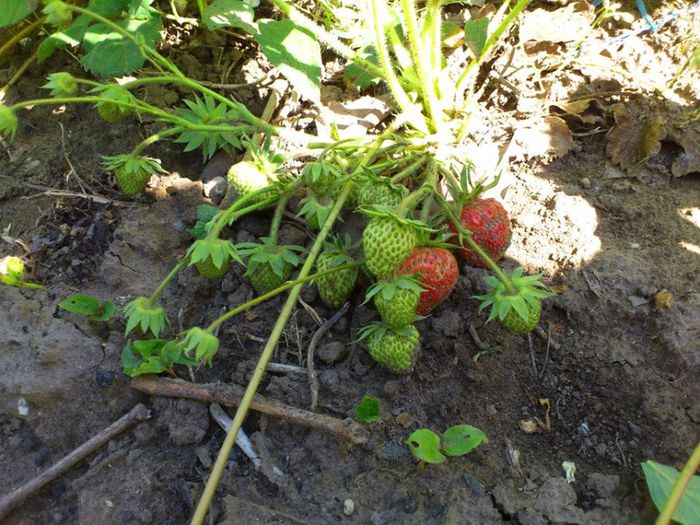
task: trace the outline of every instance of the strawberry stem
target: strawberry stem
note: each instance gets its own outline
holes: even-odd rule
[[[410,176],[421,168],[428,160],[425,158],[419,158],[419,159],[400,171],[396,174],[391,177],[391,183],[398,183],[402,180]]]
[[[191,524],[196,525],[201,525],[206,517],[207,512],[227,463],[228,459],[236,438],[263,377],[268,363],[282,335],[286,323],[289,318],[301,292],[302,283],[293,286],[268,339],[236,412],[196,508]],[[345,184],[326,221],[313,244],[299,275],[299,279],[308,276],[324,244],[325,240],[331,229],[354,185],[351,177]]]
[[[142,151],[147,147],[152,144],[166,137],[180,133],[183,129],[180,127],[173,127],[154,134],[148,137],[142,141],[133,149],[131,153],[134,157],[139,156]]]
[[[280,198],[276,206],[269,233],[267,244],[271,246],[276,245],[278,233],[280,228],[283,215],[287,205],[291,197],[295,191],[300,185],[302,181],[302,178],[297,178],[287,189],[285,192]]]
[[[222,315],[210,324],[205,330],[213,334],[215,329],[234,316],[291,288],[299,284],[305,283],[326,275],[331,274],[337,271],[354,268],[362,265],[362,262],[355,262],[336,267],[304,277],[299,277],[292,281],[288,281],[271,291],[263,295],[257,297],[229,311]]]

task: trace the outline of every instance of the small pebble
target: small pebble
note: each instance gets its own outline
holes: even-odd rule
[[[349,516],[353,514],[355,506],[354,501],[351,499],[346,499],[344,502],[343,511],[346,516]]]
[[[579,180],[579,185],[585,189],[589,189],[591,186],[591,182],[589,178],[588,177],[584,177]]]
[[[392,397],[396,396],[400,392],[401,386],[401,382],[394,380],[390,380],[385,383],[383,390],[387,396]]]

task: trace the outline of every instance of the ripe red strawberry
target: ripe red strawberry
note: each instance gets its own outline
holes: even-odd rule
[[[459,219],[462,228],[470,231],[475,242],[495,263],[502,258],[510,243],[512,232],[508,215],[502,205],[496,199],[477,199],[467,204],[462,208]],[[467,242],[463,241],[463,249],[459,251],[460,256],[470,265],[486,268],[488,267],[482,260],[469,246]],[[452,232],[457,234],[457,228],[450,222],[449,227]]]
[[[514,308],[511,308],[503,319],[500,319],[501,324],[507,329],[516,334],[528,334],[533,330],[539,321],[541,313],[541,301],[538,299],[526,303],[527,306],[528,318],[524,319]]]
[[[403,274],[415,274],[418,282],[424,290],[420,295],[419,302],[415,312],[420,315],[427,315],[450,294],[457,281],[459,271],[456,259],[452,253],[444,248],[432,247],[420,247],[413,250],[405,260],[397,267],[397,272]]]
[[[376,214],[369,222],[363,233],[362,239],[366,266],[373,275],[380,277],[391,273],[405,258],[412,250],[417,242],[417,235],[415,230],[408,221],[386,214]]]

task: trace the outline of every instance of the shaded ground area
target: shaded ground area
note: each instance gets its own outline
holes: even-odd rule
[[[692,166],[694,145],[674,137],[674,124],[693,95],[692,86],[679,85],[675,101],[620,92],[622,83],[584,65],[557,70],[547,60],[564,43],[539,36],[551,49],[520,50],[514,60],[538,62],[503,82],[495,79],[484,95],[483,129],[476,132],[478,145],[493,142],[512,155],[497,189],[511,214],[515,236],[504,265],[542,273],[561,295],[545,303],[542,326],[552,339],[534,337],[530,341],[485,323],[470,297],[483,291],[484,271],[464,266],[454,293],[432,316],[420,323],[422,353],[414,374],[400,379],[378,368],[355,338],[357,327],[377,315],[356,296],[348,312],[322,340],[316,353],[320,385],[320,412],[348,418],[364,394],[382,399],[382,421],[371,426],[371,442],[360,448],[280,420],[252,413],[244,426],[261,456],[285,475],[271,481],[235,448],[212,511],[214,523],[455,523],[588,524],[651,523],[655,517],[638,463],[649,458],[673,465],[683,462],[700,435],[700,385],[695,381],[700,363],[700,294],[698,278],[700,235],[700,181],[696,169],[678,176],[678,161]],[[194,401],[147,398],[131,390],[120,366],[124,324],[118,319],[105,328],[58,310],[56,303],[77,290],[124,304],[137,295],[150,293],[188,247],[196,205],[204,200],[198,157],[177,155],[174,146],[154,150],[171,172],[136,202],[123,202],[99,167],[99,154],[119,153],[145,137],[149,123],[107,126],[91,111],[70,107],[58,115],[39,107],[23,118],[21,131],[0,165],[1,181],[11,180],[0,202],[0,232],[24,241],[33,252],[35,279],[48,285],[46,294],[0,288],[0,421],[0,495],[28,480],[141,401],[151,407],[153,418],[120,437],[13,513],[7,523],[187,523],[224,435],[203,404]],[[181,273],[162,298],[175,329],[204,323],[254,297],[242,268],[235,267],[221,280],[207,283],[190,270]],[[282,302],[279,298],[252,309],[221,329],[222,347],[212,367],[194,371],[195,382],[226,381],[245,386]],[[482,427],[491,441],[468,456],[420,469],[403,442],[413,430],[422,426],[439,432],[459,422]],[[628,63],[627,74],[673,76],[680,54],[661,67],[658,48],[671,49],[679,36],[699,22],[689,19],[602,56],[645,63],[641,72]],[[634,125],[625,136],[629,150],[616,149],[615,134],[604,134],[623,120],[614,103],[648,120],[663,116],[667,134],[650,137],[660,145],[649,158],[623,172],[619,159],[634,156]],[[287,328],[273,361],[304,366],[307,345],[319,324],[301,303]],[[262,390],[267,397],[306,408],[312,400],[306,375],[269,373]],[[238,242],[266,234],[269,217],[264,213],[242,220],[228,234]],[[23,182],[107,197],[105,203],[48,195],[27,199],[39,190],[21,186]],[[309,244],[305,231],[292,220],[283,222],[281,237],[286,243]],[[301,298],[324,320],[334,314],[322,306],[313,287],[306,287]],[[15,98],[34,96],[41,73],[37,70],[17,87]],[[608,39],[626,28],[625,12],[601,32]],[[468,330],[471,325],[485,347],[499,346],[500,352],[482,354]],[[563,461],[576,462],[576,482],[566,483]],[[669,308],[655,300],[664,289],[674,296]],[[554,105],[552,101],[594,99],[585,105]],[[342,512],[347,499],[354,501],[351,516]],[[535,119],[542,111],[558,120]],[[532,86],[548,85],[546,97]],[[516,80],[520,94],[507,86]]]

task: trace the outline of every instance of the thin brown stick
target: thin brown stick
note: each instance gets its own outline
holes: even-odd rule
[[[36,190],[42,193],[24,197],[22,198],[29,199],[34,198],[42,195],[55,197],[78,198],[88,199],[101,204],[111,204],[122,207],[127,207],[134,206],[135,202],[130,202],[107,198],[99,195],[61,190],[46,186],[27,182],[22,183],[22,185],[27,188]]]
[[[243,395],[244,391],[241,387],[219,383],[207,384],[196,384],[181,380],[146,375],[133,378],[131,382],[131,387],[152,396],[188,398],[208,402],[216,402],[225,406],[233,406],[238,404]],[[321,414],[314,413],[256,395],[250,405],[251,409],[264,414],[281,418],[290,422],[311,428],[318,429],[343,438],[354,444],[363,444],[368,441],[369,435],[366,429],[357,422],[350,420],[344,420]]]
[[[554,350],[558,352],[561,348],[560,344],[555,341],[551,338],[551,332],[547,332],[538,324],[535,329],[535,334],[539,337],[544,341],[548,342]]]
[[[62,475],[83,459],[96,451],[113,438],[137,423],[150,418],[150,411],[142,404],[138,404],[131,411],[90,439],[72,452],[44,471],[27,483],[0,499],[0,520],[26,499],[55,479]]]
[[[341,309],[319,327],[312,337],[307,350],[307,367],[310,385],[311,395],[310,411],[315,411],[318,405],[319,383],[314,364],[314,351],[319,341],[324,334],[345,315],[349,307],[349,302],[346,302]]]

